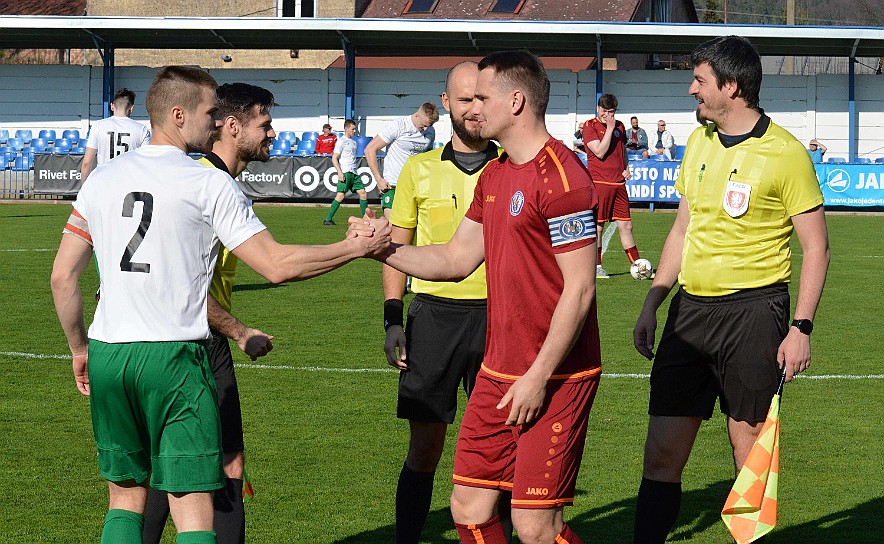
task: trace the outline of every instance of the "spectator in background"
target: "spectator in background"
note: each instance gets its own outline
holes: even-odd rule
[[[104,164],[119,155],[128,151],[139,148],[150,140],[150,131],[147,126],[130,119],[135,104],[135,93],[123,87],[116,92],[110,108],[113,113],[111,117],[97,121],[92,125],[86,145],[86,149],[81,166],[81,181],[85,182],[91,172],[95,168],[97,159],[97,166]]]
[[[322,126],[322,134],[317,137],[314,153],[318,155],[322,154],[326,155],[330,155],[334,153],[335,145],[338,139],[336,134],[332,133],[332,126],[327,123]]]
[[[582,134],[584,124],[585,123],[581,122],[578,127],[574,134],[574,138],[572,144],[572,148],[575,153],[580,157],[581,155],[585,157],[586,153],[586,150],[584,146]]]
[[[655,146],[655,155],[664,155],[667,159],[672,160],[675,158],[676,150],[676,144],[672,135],[666,128],[666,122],[662,119],[658,121],[656,137],[657,135],[657,140]]]
[[[810,139],[808,151],[810,155],[811,159],[813,163],[822,163],[824,154],[827,152],[827,147],[819,142],[815,138],[811,140]]]
[[[626,129],[626,133],[627,141],[626,145],[627,153],[634,154],[639,154],[645,159],[649,157],[648,144],[648,137],[646,131],[639,126],[637,117],[634,116],[630,118],[631,123],[631,127]]]

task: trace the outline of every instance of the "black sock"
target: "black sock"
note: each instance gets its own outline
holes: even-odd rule
[[[243,480],[230,478],[226,478],[227,486],[214,492],[214,529],[217,534],[217,544],[243,544],[245,540],[245,523],[243,502],[242,498]]]
[[[634,529],[634,544],[663,544],[675,523],[679,512],[682,492],[680,483],[661,482],[643,478],[640,487],[637,500]]]
[[[143,544],[158,544],[165,528],[169,514],[169,508],[168,497],[166,492],[149,488],[148,498],[146,503],[144,515],[144,524],[142,534]]]
[[[498,515],[500,519],[500,523],[503,529],[504,535],[508,544],[512,544],[513,526],[511,515],[511,505],[512,493],[509,491],[503,491],[498,502]]]
[[[396,495],[396,544],[415,544],[420,540],[420,536],[430,509],[435,473],[415,472],[404,464],[399,478]]]

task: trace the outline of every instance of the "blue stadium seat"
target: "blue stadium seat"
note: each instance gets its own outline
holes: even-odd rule
[[[0,145],[5,145],[7,142],[9,138],[9,131],[6,129],[0,129]]]
[[[14,149],[8,147],[4,147],[6,148],[3,148],[2,153],[5,157],[7,161],[7,163],[11,163],[18,154]]]
[[[85,146],[81,147],[78,144],[78,146],[71,148],[69,153],[72,155],[81,155],[85,154]]]
[[[847,162],[845,158],[841,157],[830,157],[826,159],[826,163],[830,163],[843,164]]]
[[[42,138],[53,143],[56,139],[56,134],[55,130],[44,129],[39,132],[39,138]]]
[[[8,162],[7,155],[4,153],[0,153],[0,171],[6,170],[8,166]]]
[[[69,140],[74,145],[78,144],[80,140],[80,135],[79,130],[75,129],[68,129],[63,131],[62,137]]]
[[[287,140],[293,144],[297,142],[298,139],[295,133],[291,131],[282,131],[277,134],[277,140]]]
[[[68,148],[67,148],[59,146],[54,146],[49,149],[49,151],[53,154],[69,154],[70,150],[69,146]]]
[[[271,150],[278,150],[282,151],[281,155],[282,154],[288,153],[292,146],[292,142],[290,140],[282,139],[275,139],[272,146]]]
[[[679,161],[683,159],[685,153],[686,145],[677,145],[676,147],[675,160],[679,160]]]
[[[25,143],[23,139],[18,137],[13,138],[9,138],[7,142],[7,147],[13,150],[18,151],[22,150],[25,146]]]
[[[445,143],[445,142],[434,141],[433,145],[433,149],[444,147]]]
[[[877,164],[884,164],[884,157],[877,157],[874,162]]]
[[[33,139],[32,131],[27,129],[20,129],[16,130],[15,137],[20,139],[26,143],[28,143]]]
[[[628,153],[627,152],[627,156],[628,160],[632,161],[636,161],[643,160],[642,154]]]
[[[61,148],[65,150],[65,152],[69,152],[73,146],[72,145],[71,141],[63,138],[55,142],[55,146]]]
[[[301,151],[302,150],[309,154],[313,154],[315,151],[316,139],[303,139],[298,142],[297,146],[297,150]]]
[[[294,156],[301,156],[305,157],[310,155],[310,153],[305,150],[300,149],[296,149],[292,151],[291,155]]]
[[[14,171],[30,171],[32,164],[32,160],[30,155],[26,154],[22,156],[16,157],[10,169]]]
[[[364,156],[364,151],[366,146],[371,142],[373,138],[366,136],[356,136],[353,138],[357,141],[357,145],[356,156]]]
[[[311,131],[303,132],[303,133],[301,137],[301,140],[314,140],[314,141],[318,138],[319,132]]]
[[[286,151],[280,148],[271,148],[269,154],[271,156],[284,156],[286,155]]]
[[[866,157],[856,157],[850,162],[857,164],[871,164],[872,162],[870,158]]]
[[[30,147],[34,149],[34,151],[38,153],[42,153],[46,151],[47,147],[49,147],[49,143],[46,138],[42,137],[35,138],[31,141],[31,145]]]

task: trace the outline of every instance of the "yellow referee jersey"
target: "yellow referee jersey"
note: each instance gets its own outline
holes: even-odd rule
[[[232,307],[232,291],[238,260],[227,248],[221,245],[218,255],[209,290],[212,297],[229,313]],[[218,168],[229,173],[223,162],[214,153],[202,158],[197,161],[207,166]]]
[[[415,230],[414,244],[419,246],[445,243],[452,237],[472,202],[475,189],[480,173],[489,160],[496,159],[500,152],[496,145],[489,143],[484,164],[474,172],[462,171],[454,160],[453,148],[449,142],[446,146],[413,156],[408,159],[399,176],[390,218],[393,225]],[[484,263],[462,282],[434,282],[413,278],[411,288],[413,292],[453,299],[487,299],[485,268]]]
[[[721,296],[741,290],[791,281],[791,255],[789,244],[793,229],[791,217],[821,205],[823,198],[815,172],[806,149],[789,133],[763,114],[749,138],[731,147],[723,146],[712,124],[698,128],[689,136],[685,155],[675,186],[686,199],[690,210],[690,219],[685,238],[679,282],[688,293],[699,296]]]

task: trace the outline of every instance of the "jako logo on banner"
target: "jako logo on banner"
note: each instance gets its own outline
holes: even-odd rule
[[[842,169],[835,169],[828,174],[826,183],[830,190],[837,192],[844,192],[849,188],[851,179],[848,173]]]

